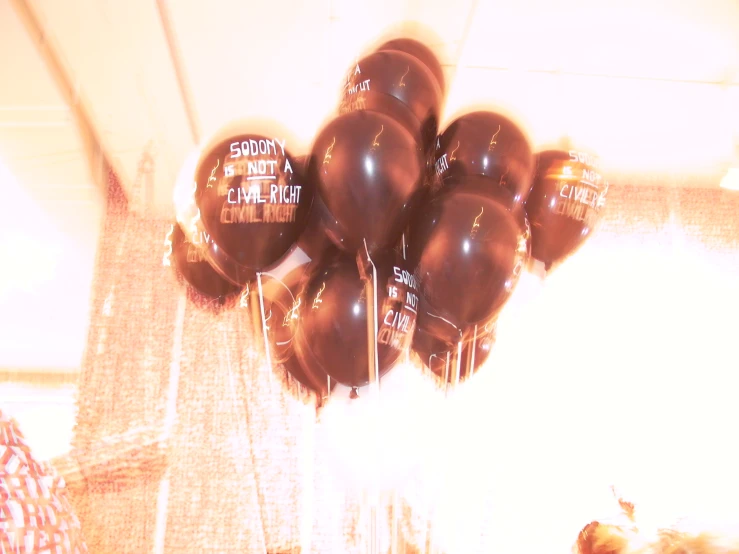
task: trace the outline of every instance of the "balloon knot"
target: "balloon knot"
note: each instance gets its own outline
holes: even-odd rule
[[[356,387],[352,387],[350,394],[350,398],[353,399],[359,398],[359,396],[358,391]]]

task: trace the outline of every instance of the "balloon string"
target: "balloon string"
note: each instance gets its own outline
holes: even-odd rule
[[[457,346],[457,358],[455,362],[453,385],[454,389],[459,385],[461,374],[462,357],[463,347],[463,340],[459,340]]]
[[[364,243],[367,260],[372,268],[371,282],[369,283],[368,292],[370,293],[367,298],[368,316],[368,323],[370,354],[370,364],[369,371],[370,385],[373,389],[374,393],[379,394],[379,374],[377,338],[378,334],[377,315],[378,310],[377,299],[377,274],[376,267],[371,258],[368,251],[367,245],[365,239]]]
[[[475,367],[475,358],[477,342],[477,338],[478,326],[474,325],[472,341],[468,344],[470,344],[470,355],[469,357],[466,375],[467,378],[471,377],[474,371]]]
[[[262,272],[257,272],[257,281],[261,318],[263,339],[265,348],[265,353],[270,386],[273,384],[272,369],[271,352],[267,330],[268,330],[266,321],[264,303],[264,299],[262,283]]]
[[[379,373],[377,337],[378,333],[377,318],[377,275],[376,266],[371,259],[365,239],[364,244],[367,262],[371,265],[372,269],[370,280],[366,284],[367,295],[366,300],[367,310],[368,334],[369,384],[376,414],[379,410]],[[373,466],[369,503],[370,507],[369,530],[369,554],[379,554],[378,525],[379,521],[378,498],[378,486],[376,480],[376,468]],[[376,454],[379,454],[379,448],[376,443],[377,435],[376,429],[372,428]]]

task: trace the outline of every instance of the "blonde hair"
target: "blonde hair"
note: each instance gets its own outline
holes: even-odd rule
[[[587,525],[580,533],[574,550],[576,554],[739,554],[739,541],[727,545],[725,539],[705,533],[695,535],[672,530],[660,530],[657,539],[645,545],[640,541],[634,540],[638,533],[637,529],[624,529],[620,527],[604,524],[595,521]]]

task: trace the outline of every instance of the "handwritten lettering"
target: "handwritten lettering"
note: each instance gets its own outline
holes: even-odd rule
[[[231,158],[236,158],[244,156],[273,155],[277,155],[277,147],[279,145],[284,156],[284,150],[285,140],[273,139],[247,139],[249,140],[233,142],[230,145]]]
[[[296,220],[297,211],[298,205],[267,205],[263,207],[263,223],[290,223]]]
[[[378,343],[386,345],[396,349],[403,349],[408,341],[415,327],[415,315],[389,309],[386,313],[383,319],[383,324],[378,332]]]
[[[588,153],[575,150],[569,150],[570,161],[586,165],[593,168],[600,169],[600,161],[598,157]]]
[[[436,160],[435,165],[436,175],[440,175],[448,169],[449,167],[447,160],[447,154],[443,154],[440,158]]]
[[[270,203],[275,204],[298,204],[300,200],[300,192],[302,187],[299,185],[291,185],[289,186],[272,184],[270,187]]]
[[[395,332],[391,329],[387,327],[382,327],[378,332],[378,336],[377,340],[378,344],[386,345],[394,349],[401,350],[404,346],[404,335]]]
[[[393,267],[393,277],[388,281],[387,288],[388,296],[384,302],[382,309],[383,316],[378,334],[378,342],[396,349],[402,349],[408,347],[415,327],[417,309],[419,301],[418,290],[418,281],[415,275],[399,267]]]
[[[277,170],[280,169],[280,160],[255,160],[243,161],[224,166],[224,179],[219,182],[218,191],[228,188],[230,179],[237,176],[246,176],[248,180],[262,180],[258,178],[263,176],[265,180],[275,180],[277,177]],[[293,173],[293,169],[288,158],[285,158],[282,170],[284,174]]]
[[[594,186],[600,186],[602,178],[600,174],[593,170],[583,169],[583,170],[580,182],[583,184]]]
[[[231,207],[227,204],[223,206],[220,216],[220,221],[222,224],[247,223],[257,223],[261,222],[261,216],[257,211],[257,205],[244,205]]]
[[[291,223],[296,221],[298,205],[279,204],[275,205],[269,204],[264,205],[260,204],[245,204],[236,206],[234,205],[224,204],[220,216],[220,222],[224,224],[261,223]]]
[[[394,267],[393,270],[396,282],[401,283],[414,289],[414,290],[418,290],[417,280],[416,280],[415,276],[407,271],[397,267]]]
[[[261,203],[265,203],[266,199],[262,197],[260,185],[251,185],[246,192],[243,187],[228,189],[227,202],[230,204],[240,204]]]
[[[601,175],[591,169],[586,168],[582,170],[582,175],[580,181],[575,181],[577,177],[569,166],[565,168],[565,180],[558,181],[559,199],[553,213],[579,221],[584,222],[588,225],[595,223],[598,213],[605,204],[608,187],[608,182],[603,183]],[[572,151],[570,157],[574,157]],[[568,176],[573,177],[568,180]]]
[[[189,246],[187,253],[187,263],[198,263],[206,261],[205,253],[200,249],[193,246]]]
[[[269,184],[268,192],[265,185],[255,185],[249,186],[247,190],[243,187],[235,188],[230,188],[227,193],[227,203],[233,204],[267,203],[267,196],[271,204],[299,204],[300,200],[301,185],[285,185]]]
[[[571,202],[561,202],[556,205],[554,212],[555,214],[559,215],[582,222],[584,221],[589,210],[589,206],[581,203]]]
[[[360,66],[357,63],[354,68],[346,73],[345,82],[345,88],[349,87],[352,80],[354,76],[361,74]]]
[[[361,91],[370,91],[370,79],[366,79],[365,81],[359,82],[348,88],[347,94],[354,94]]]
[[[247,175],[274,175],[276,162],[275,160],[258,160],[254,161],[249,161],[247,165]]]
[[[383,319],[384,324],[391,328],[402,332],[403,333],[407,333],[409,329],[409,325],[411,320],[411,316],[400,312],[394,312],[393,310],[389,310],[386,314],[384,320]]]
[[[598,192],[589,187],[585,187],[564,183],[560,190],[559,196],[573,202],[583,204],[595,208],[598,204],[599,196]]]
[[[207,244],[211,241],[210,236],[207,232],[201,231],[195,233],[192,238],[191,243],[196,245],[201,244]]]

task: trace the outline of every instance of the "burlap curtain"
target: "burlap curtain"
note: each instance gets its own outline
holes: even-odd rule
[[[263,363],[261,338],[252,330],[250,317],[244,309],[208,310],[188,300],[170,268],[163,265],[164,238],[171,222],[132,211],[113,176],[95,275],[89,339],[79,384],[79,411],[73,453],[88,474],[87,487],[74,497],[91,553],[139,554],[160,547],[164,552],[221,553],[267,552],[274,553],[300,552],[309,534],[312,553],[359,553],[362,532],[359,495],[343,491],[331,474],[315,436],[315,412],[310,402],[301,402],[279,374],[271,381]],[[667,177],[652,184],[630,185],[626,177],[611,189],[606,219],[581,256],[640,244],[663,248],[676,248],[673,223],[705,246],[706,255],[739,280],[739,194],[713,189],[671,187]],[[404,508],[402,531],[411,551],[425,551],[423,518]],[[486,551],[485,521],[496,516],[483,507],[478,519],[481,526],[478,551]]]

